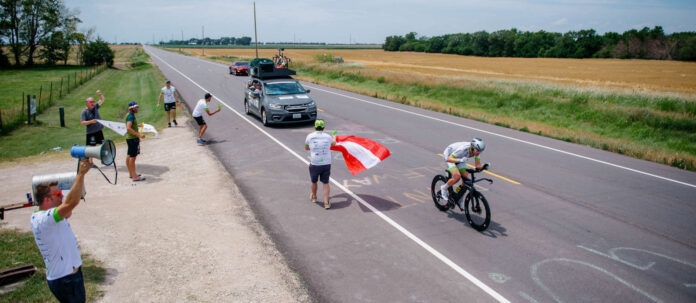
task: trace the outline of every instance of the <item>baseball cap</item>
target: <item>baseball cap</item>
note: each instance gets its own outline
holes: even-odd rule
[[[209,93],[206,93],[204,97],[206,99],[210,98],[211,97],[213,96]]]
[[[128,108],[130,109],[135,108],[139,107],[138,106],[137,102],[133,101],[132,101],[128,104]]]
[[[168,80],[167,79],[166,84],[170,84],[171,82],[172,81]]]
[[[316,121],[315,119],[315,129],[318,128],[324,128],[325,126],[325,124],[324,120],[317,119]]]

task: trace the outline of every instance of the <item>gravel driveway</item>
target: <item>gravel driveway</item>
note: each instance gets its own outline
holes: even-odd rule
[[[289,267],[257,220],[229,174],[207,148],[196,144],[193,125],[184,115],[179,115],[180,126],[164,129],[158,139],[150,135],[141,144],[141,153],[136,162],[138,172],[148,179],[143,182],[130,182],[125,164],[125,144],[119,145],[116,160],[119,172],[118,186],[108,184],[97,170],[91,169],[86,178],[86,199],[76,208],[70,221],[83,253],[88,253],[103,263],[107,269],[104,302],[306,302],[311,300],[298,277]],[[0,163],[0,183],[4,192],[0,197],[0,205],[22,202],[30,189],[32,175],[73,171],[76,167],[76,160],[65,150],[27,158],[17,161]],[[28,231],[30,214],[35,208],[8,211],[0,228],[17,228]],[[102,168],[108,176],[113,177],[113,167]]]

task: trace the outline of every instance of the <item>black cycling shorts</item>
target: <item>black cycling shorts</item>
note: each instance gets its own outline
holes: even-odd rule
[[[173,102],[169,103],[164,103],[164,110],[166,111],[170,111],[172,109],[176,110],[176,102]]]
[[[200,116],[198,117],[194,117],[195,120],[199,126],[203,125],[207,124],[206,123],[203,118],[204,117]]]

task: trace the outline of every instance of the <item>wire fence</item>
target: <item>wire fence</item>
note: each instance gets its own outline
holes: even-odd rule
[[[107,65],[101,65],[93,68],[81,70],[68,75],[57,80],[40,84],[39,91],[27,92],[23,92],[18,106],[8,109],[0,109],[0,134],[6,134],[22,125],[31,123],[36,121],[36,115],[40,114],[45,110],[53,105],[75,89],[107,69]]]

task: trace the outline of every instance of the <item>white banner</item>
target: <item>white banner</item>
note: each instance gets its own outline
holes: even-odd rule
[[[104,120],[96,120],[100,123],[106,127],[123,136],[127,133],[126,124],[121,122],[108,121]],[[151,125],[142,123],[138,125],[139,133],[147,132],[151,133],[155,133],[155,138],[158,138],[158,133],[155,127]]]

